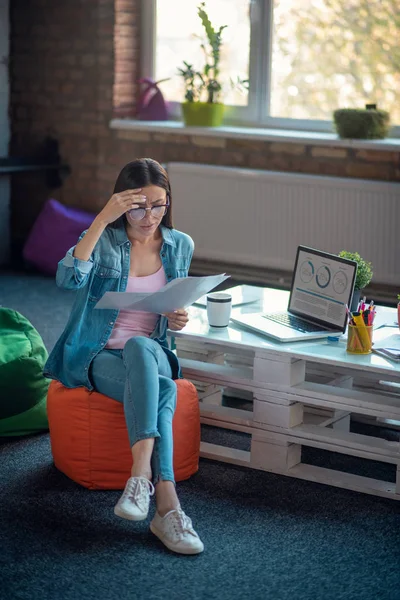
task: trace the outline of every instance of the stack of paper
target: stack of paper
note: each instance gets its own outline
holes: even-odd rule
[[[377,343],[374,343],[372,350],[378,354],[385,357],[396,361],[400,361],[400,333],[396,333],[384,339]]]

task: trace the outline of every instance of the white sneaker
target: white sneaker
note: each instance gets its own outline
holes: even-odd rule
[[[178,553],[187,554],[195,554],[200,553],[204,550],[204,546],[197,533],[193,528],[191,520],[180,507],[169,511],[163,518],[156,512],[154,517],[150,524],[150,530],[171,550]]]
[[[124,492],[114,508],[115,515],[128,520],[140,521],[146,519],[148,514],[150,497],[154,494],[154,488],[152,483],[145,477],[130,477],[126,484]]]

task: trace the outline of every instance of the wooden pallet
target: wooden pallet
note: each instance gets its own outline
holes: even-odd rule
[[[242,361],[240,350],[236,353],[229,347],[229,354],[224,352],[224,347],[212,346],[212,351],[218,358],[216,364],[208,353],[207,344],[176,338],[176,345],[184,376],[200,385],[216,386],[212,402],[207,402],[207,396],[201,393],[201,423],[251,435],[250,452],[201,442],[201,456],[208,458],[366,493],[398,500],[400,499],[400,443],[350,432],[350,419],[356,416],[380,422],[387,420],[400,421],[400,395],[398,386],[391,388],[387,382],[379,382],[379,375],[362,377],[356,387],[354,375],[349,369],[320,365],[281,354],[271,353],[246,352]],[[397,478],[395,483],[301,463],[303,446],[315,448],[395,465]],[[221,405],[223,389],[236,390],[239,397],[242,392],[245,398],[252,401],[252,410],[242,410]]]

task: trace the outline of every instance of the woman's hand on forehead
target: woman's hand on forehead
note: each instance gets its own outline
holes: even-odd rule
[[[114,222],[118,218],[131,209],[139,207],[137,203],[142,201],[145,202],[147,197],[143,192],[142,188],[138,188],[134,189],[130,189],[120,192],[114,193],[105,206],[100,212],[97,218],[107,224]]]

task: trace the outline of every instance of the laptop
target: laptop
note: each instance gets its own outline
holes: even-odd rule
[[[233,322],[282,342],[290,342],[321,338],[333,335],[339,335],[345,333],[347,322],[346,305],[350,307],[357,269],[357,262],[347,259],[341,258],[335,255],[303,246],[298,245],[292,280],[289,301],[287,310],[278,312],[271,311],[246,314],[235,314],[230,317]]]

